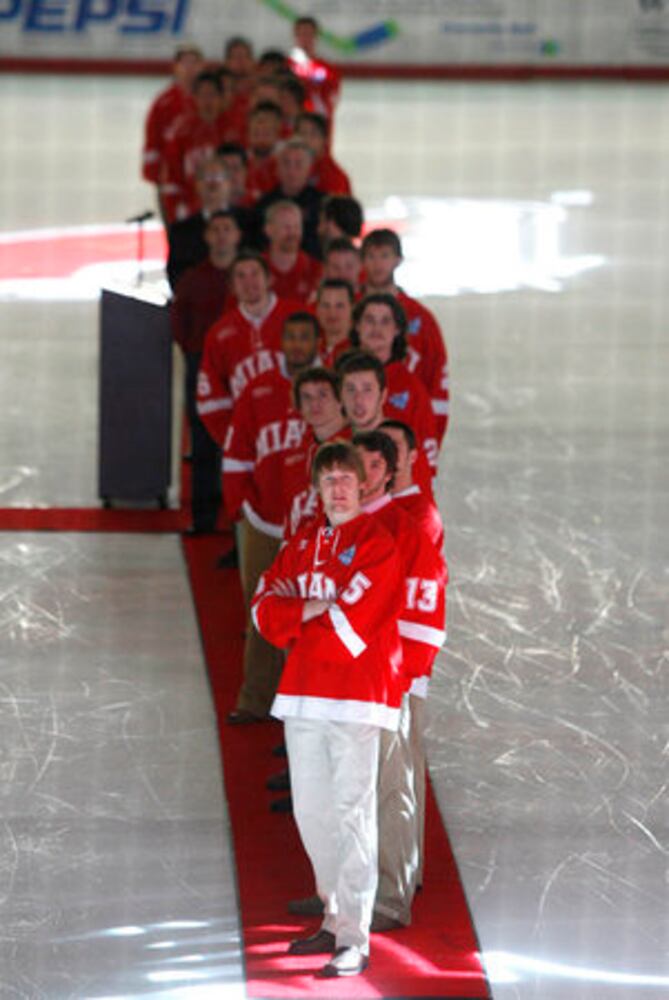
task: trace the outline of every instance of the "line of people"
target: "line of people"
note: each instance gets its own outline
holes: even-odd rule
[[[232,38],[222,68],[202,70],[200,54],[191,48],[176,54],[174,85],[192,100],[160,97],[148,115],[144,162],[169,226],[168,274],[174,291],[171,307],[174,335],[184,354],[192,459],[192,532],[214,532],[222,505],[235,526],[242,589],[249,614],[242,685],[227,723],[250,728],[273,716],[285,724],[293,812],[314,872],[316,894],[289,904],[292,913],[323,915],[319,930],[290,944],[292,955],[330,955],[320,975],[355,976],[368,966],[370,934],[408,925],[414,894],[422,883],[425,782],[424,707],[432,665],[445,637],[446,568],[441,520],[431,489],[448,420],[448,364],[443,335],[433,314],[398,286],[394,275],[403,257],[399,236],[388,228],[364,230],[363,211],[346,176],[330,155],[338,84],[336,72],[315,54],[318,26],[312,18],[299,18],[294,25],[296,52],[268,52],[254,64],[250,43]],[[171,101],[178,112],[156,140],[158,107]],[[226,95],[214,116],[215,76]],[[204,88],[212,105],[206,125]]]

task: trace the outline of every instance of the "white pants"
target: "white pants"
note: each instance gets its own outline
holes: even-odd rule
[[[337,947],[357,946],[364,954],[369,954],[369,932],[378,878],[377,786],[380,727],[364,724],[287,718],[285,722],[285,735],[290,769],[294,816],[306,851],[313,867],[317,893],[323,901],[325,914],[322,927],[335,935]]]
[[[396,733],[383,731],[381,735],[378,795],[379,849],[379,883],[374,910],[407,925],[411,923],[411,909],[417,882],[419,862],[419,832],[417,824],[416,794],[414,782],[415,774],[412,745],[410,696],[406,694],[402,701],[399,728]]]

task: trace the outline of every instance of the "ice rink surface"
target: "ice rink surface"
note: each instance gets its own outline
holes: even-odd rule
[[[669,723],[669,462],[667,276],[669,269],[669,90],[658,85],[348,83],[339,115],[335,148],[372,220],[400,227],[406,251],[401,282],[434,309],[443,325],[451,362],[451,422],[441,461],[438,494],[445,521],[450,574],[448,638],[431,691],[430,764],[496,1000],[629,1000],[669,996]],[[0,534],[0,767],[3,801],[0,835],[0,993],[7,998],[241,996],[235,898],[212,710],[183,566],[175,537]],[[2,76],[0,118],[4,149],[0,170],[0,506],[89,506],[96,503],[97,303],[82,275],[25,274],[16,264],[24,231],[114,225],[151,205],[152,191],[138,179],[142,119],[159,80]],[[132,260],[99,269],[103,280],[132,272]]]

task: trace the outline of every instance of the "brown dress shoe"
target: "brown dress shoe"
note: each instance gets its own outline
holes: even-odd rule
[[[387,932],[403,928],[405,925],[400,921],[385,914],[375,912],[371,921],[370,932],[377,933]]]
[[[310,936],[292,941],[288,949],[288,953],[292,955],[314,955],[335,952],[335,935],[323,929]]]

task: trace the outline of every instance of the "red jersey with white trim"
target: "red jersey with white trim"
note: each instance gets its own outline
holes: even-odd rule
[[[443,522],[438,507],[431,498],[422,491],[418,484],[414,483],[406,489],[393,494],[393,500],[418,522],[422,530],[426,533],[434,547],[443,554],[444,536]]]
[[[331,64],[317,58],[310,58],[300,49],[299,55],[291,56],[290,61],[291,70],[301,81],[306,88],[307,96],[307,109],[325,115],[329,120],[333,117],[341,86],[341,79],[339,71]]]
[[[192,95],[174,83],[158,95],[150,106],[145,123],[142,162],[142,178],[156,185],[163,182],[165,167],[164,160],[167,143],[172,129],[177,119],[184,115],[195,111],[195,104]]]
[[[397,619],[404,602],[404,586],[402,570],[395,543],[387,531],[364,513],[342,525],[301,532],[282,549],[272,566],[261,577],[251,610],[257,630],[272,644],[289,650],[271,713],[279,718],[299,718],[371,724],[391,730],[397,729],[401,699],[405,684]],[[325,612],[309,621],[302,622],[303,605],[311,598],[329,602]]]
[[[321,263],[303,251],[299,250],[293,267],[286,271],[279,270],[273,261],[269,253],[263,254],[272,274],[272,289],[281,299],[288,298],[298,300],[303,303],[302,311],[320,283],[323,268]]]
[[[161,194],[168,221],[185,218],[197,212],[201,208],[196,186],[196,172],[199,164],[214,155],[218,146],[230,139],[230,128],[227,114],[223,113],[213,122],[204,121],[198,114],[185,114],[175,124],[165,149],[166,179],[161,185]]]
[[[400,289],[397,298],[407,315],[407,355],[405,363],[409,370],[418,376],[427,388],[431,401],[439,444],[443,439],[447,428],[449,411],[449,379],[447,350],[441,329],[433,313],[423,305]]]
[[[238,305],[226,313],[206,334],[197,387],[197,411],[212,438],[223,446],[234,403],[248,383],[255,377],[280,365],[283,356],[280,347],[282,329],[287,316],[301,308],[301,303],[279,299],[272,294],[270,310],[259,320],[253,318]]]
[[[414,679],[431,675],[433,662],[445,639],[445,561],[432,545],[426,534],[416,528],[416,522],[387,493],[363,508],[364,512],[384,526],[395,540],[403,567],[406,589],[404,606],[397,622],[402,642],[404,671],[407,676],[407,690]]]
[[[438,448],[436,426],[428,393],[420,379],[409,371],[402,362],[396,361],[385,365],[387,389],[387,400],[383,410],[385,418],[400,420],[408,424],[414,432],[419,447],[425,454],[432,476],[436,476],[438,463]]]
[[[223,490],[227,513],[233,521],[244,515],[257,530],[281,539],[283,528],[284,505],[282,492],[278,485],[281,481],[284,459],[287,452],[297,447],[303,438],[305,427],[304,420],[292,407],[292,382],[285,372],[285,364],[282,357],[281,369],[275,368],[252,380],[243,391],[235,403],[232,418],[225,440],[223,460]]]

